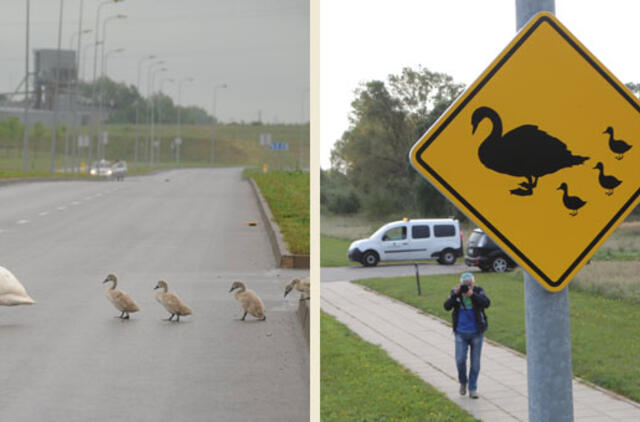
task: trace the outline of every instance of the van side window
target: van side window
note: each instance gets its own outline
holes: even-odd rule
[[[417,239],[429,238],[430,236],[430,229],[428,225],[416,225],[412,226],[412,238]]]
[[[434,233],[435,237],[450,237],[455,235],[455,229],[454,225],[434,225]]]
[[[382,238],[383,241],[395,241],[402,240],[406,239],[407,235],[407,233],[406,226],[399,226],[401,227],[396,227],[391,229],[386,232]]]

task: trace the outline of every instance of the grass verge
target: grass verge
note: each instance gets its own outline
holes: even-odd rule
[[[330,236],[321,235],[320,241],[321,253],[321,267],[339,266],[361,265],[348,260],[347,253],[351,240],[347,240]]]
[[[464,421],[477,421],[444,395],[390,358],[382,349],[363,340],[331,316],[321,313],[321,420],[326,421]]]
[[[308,172],[298,171],[271,171],[264,173],[257,169],[246,169],[244,173],[245,177],[253,178],[259,187],[269,206],[291,252],[297,254],[309,255],[310,236],[309,185],[310,180]]]
[[[640,323],[640,308],[634,302],[608,298],[571,289],[570,294],[570,304],[573,374],[639,402],[640,400]],[[492,302],[488,313],[489,327],[486,336],[491,339],[523,353],[526,351],[524,316],[523,284],[521,271],[504,274],[485,273],[476,275],[477,283],[485,288]],[[417,296],[415,277],[363,280],[359,283],[450,322],[450,313],[443,310],[443,303],[452,287],[458,283],[458,274],[422,277],[422,296]]]

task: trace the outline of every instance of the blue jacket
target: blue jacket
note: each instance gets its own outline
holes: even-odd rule
[[[488,321],[484,310],[490,306],[490,300],[481,286],[473,286],[473,293],[470,298],[472,302],[472,305],[479,333],[483,333],[488,327]],[[453,331],[455,332],[457,328],[459,313],[460,308],[463,306],[461,293],[456,295],[455,289],[452,289],[449,298],[444,303],[444,309],[448,311],[453,309],[452,317]]]

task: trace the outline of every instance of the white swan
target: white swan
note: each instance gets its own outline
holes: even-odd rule
[[[27,305],[36,303],[27,293],[24,287],[10,271],[4,267],[0,267],[0,305],[4,306]]]

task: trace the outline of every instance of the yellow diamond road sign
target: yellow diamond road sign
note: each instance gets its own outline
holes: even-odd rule
[[[411,149],[410,158],[414,167],[486,232],[525,269],[550,291],[560,291],[590,258],[617,226],[640,201],[640,102],[550,13],[540,13],[533,18],[490,66],[451,106]]]

